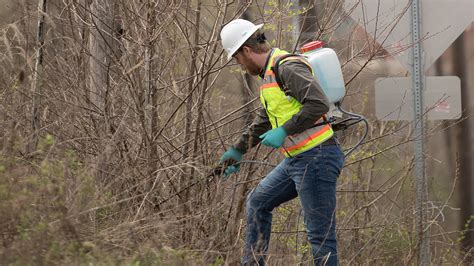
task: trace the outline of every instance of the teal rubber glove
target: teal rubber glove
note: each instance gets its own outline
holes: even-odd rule
[[[237,173],[240,169],[240,165],[234,166],[236,165],[231,165],[227,167],[224,171],[224,177],[228,177],[230,175],[234,173]]]
[[[262,144],[273,148],[279,148],[283,145],[285,138],[288,135],[283,127],[277,127],[279,128],[272,129],[259,136],[260,139],[262,139]]]
[[[229,149],[221,156],[219,164],[226,165],[230,165],[225,168],[224,172],[224,176],[226,177],[230,175],[239,171],[240,169],[240,165],[233,165],[241,161],[242,159],[243,154],[234,148],[232,147]]]

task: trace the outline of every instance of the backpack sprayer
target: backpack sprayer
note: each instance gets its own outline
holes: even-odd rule
[[[313,69],[313,73],[315,77],[319,82],[324,92],[328,99],[331,106],[328,116],[334,131],[344,130],[360,122],[363,122],[365,126],[365,131],[362,136],[356,144],[345,152],[345,157],[349,156],[352,152],[362,144],[368,134],[369,126],[366,118],[359,114],[349,112],[343,109],[341,105],[341,101],[345,95],[345,86],[340,63],[334,50],[329,48],[324,48],[324,43],[321,41],[314,41],[304,45],[300,50]]]

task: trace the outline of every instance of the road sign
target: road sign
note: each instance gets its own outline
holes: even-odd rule
[[[413,120],[414,114],[413,90],[412,79],[409,77],[397,77],[395,78],[380,78],[376,80],[375,87],[376,117],[381,120],[389,121],[394,120]],[[443,76],[439,77],[426,77],[425,83],[426,87],[424,98],[425,114],[429,120],[459,119],[461,115],[461,102],[460,79],[455,76]]]
[[[355,21],[365,29],[367,33],[379,43],[405,67],[408,71],[412,71],[412,51],[411,53],[412,42],[410,36],[411,28],[410,5],[413,0],[398,0],[394,1],[382,0],[345,0],[345,9]],[[474,0],[420,0],[421,4],[421,17],[422,29],[421,36],[423,44],[424,55],[424,70],[428,69],[433,63],[449,46],[474,20]]]

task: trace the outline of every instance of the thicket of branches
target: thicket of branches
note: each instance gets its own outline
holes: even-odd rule
[[[258,22],[264,22],[274,44],[291,51],[297,44],[301,31],[292,27],[291,21],[303,21],[310,5],[293,6],[291,1],[158,1],[65,0],[48,2],[46,13],[40,12],[37,4],[23,3],[18,11],[18,20],[0,28],[0,136],[2,140],[0,160],[0,229],[2,233],[1,261],[7,263],[119,262],[212,264],[233,263],[240,259],[245,227],[243,216],[246,195],[282,156],[265,147],[258,147],[245,156],[247,161],[261,162],[244,164],[239,174],[225,180],[209,175],[222,153],[238,136],[258,106],[256,84],[248,80],[233,63],[225,61],[219,39],[220,28],[227,22],[248,12]],[[410,142],[414,138],[406,122],[378,122],[370,115],[371,126],[367,142],[348,158],[338,184],[338,234],[341,263],[410,263],[416,260],[417,241],[414,220],[415,200]],[[318,5],[318,28],[313,39],[333,40],[336,30],[347,30],[345,42],[336,42],[348,86],[348,94],[344,103],[347,109],[368,113],[369,94],[364,82],[364,68],[381,53],[369,42],[352,43],[353,32],[341,10],[341,1],[320,1]],[[301,211],[296,200],[275,210],[269,263],[293,264],[310,261],[310,249],[305,237]],[[447,234],[439,223],[451,194],[433,204],[431,233],[435,242],[432,259],[437,262],[463,260],[453,249],[458,243],[457,234]],[[341,139],[346,147],[354,144],[362,132],[359,127],[342,133]],[[44,43],[38,45],[38,22],[44,14]],[[43,50],[42,64],[37,64],[39,50]]]

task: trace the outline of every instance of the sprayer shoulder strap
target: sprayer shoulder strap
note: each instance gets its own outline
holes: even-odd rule
[[[282,80],[279,75],[279,68],[280,64],[285,63],[282,61],[291,57],[295,58],[291,60],[296,60],[301,62],[305,64],[312,73],[312,70],[310,66],[306,61],[303,56],[297,54],[293,54],[289,53],[291,54],[286,54],[279,57],[275,59],[274,63],[271,69],[275,76],[275,79],[278,85],[287,96],[288,96],[288,92],[289,88],[287,86]]]

